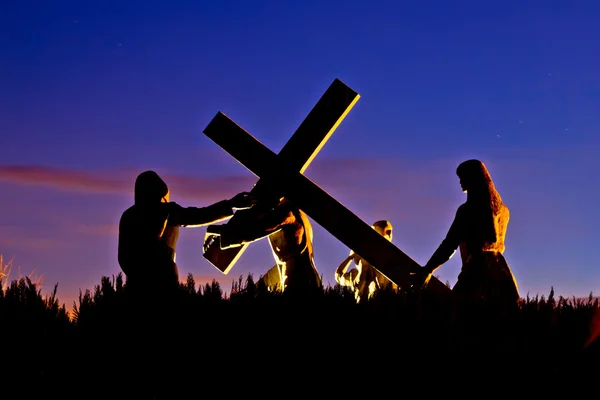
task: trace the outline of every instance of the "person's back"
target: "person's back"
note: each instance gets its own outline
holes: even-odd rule
[[[166,235],[168,218],[173,205],[168,202],[169,190],[164,181],[153,171],[146,171],[137,177],[134,190],[134,205],[128,208],[122,215],[119,223],[118,262],[127,278],[126,285],[129,291],[140,291],[162,287],[171,287],[177,284],[178,275],[174,257],[174,244],[177,238],[177,227],[170,227]]]
[[[291,205],[290,203],[280,204],[282,211],[289,214],[284,223],[280,225],[281,229],[269,235],[269,240],[272,250],[277,262],[281,269],[281,274],[284,286],[286,291],[298,291],[313,290],[321,287],[321,279],[314,263],[314,257],[312,245],[313,229],[305,213]]]
[[[462,222],[464,227],[459,246],[462,260],[465,264],[469,258],[484,252],[496,252],[502,254],[505,250],[505,239],[508,225],[510,218],[510,212],[507,206],[503,203],[499,204],[492,209],[485,209],[481,210],[477,207],[469,203],[465,203],[458,208],[457,216]],[[492,220],[493,232],[489,233],[489,227],[488,220]]]
[[[287,292],[294,291],[305,292],[321,287],[321,279],[314,263],[312,243],[313,234],[312,227],[305,213],[304,213],[284,198],[274,200],[269,199],[265,200],[248,212],[234,224],[212,225],[207,228],[204,249],[206,250],[213,237],[220,236],[220,245],[222,249],[239,246],[268,236],[274,259],[278,263],[259,280],[268,287],[276,290],[278,285],[274,283],[279,278],[282,284],[278,286]]]
[[[118,260],[121,267],[127,278],[127,286],[158,286],[177,283],[177,269],[174,259],[175,243],[178,233],[178,227],[167,227],[168,209],[168,203],[160,203],[152,207],[133,205],[122,214],[119,225]]]
[[[164,354],[172,354],[179,313],[178,300],[179,278],[176,261],[176,248],[180,227],[195,227],[218,221],[232,216],[235,210],[253,206],[254,199],[245,192],[240,193],[230,200],[224,200],[205,207],[183,207],[171,201],[167,184],[153,171],[146,171],[137,176],[134,191],[134,205],[124,211],[119,221],[118,262],[126,277],[125,291],[127,300],[125,313],[128,317],[122,331],[126,362],[130,362],[141,355],[159,359],[164,358]]]
[[[375,293],[378,289],[377,272],[375,268],[372,265],[362,258],[360,258],[360,263],[358,266],[359,273],[358,278],[358,282],[355,283],[355,289],[358,302],[361,299],[370,299]]]
[[[158,334],[158,328],[164,324],[177,289],[178,277],[173,254],[166,241],[162,240],[166,227],[169,213],[168,188],[156,173],[147,170],[136,178],[134,193],[134,204],[122,213],[119,223],[118,252],[118,262],[126,277],[125,290],[127,297],[127,309],[124,311],[130,315],[123,339],[127,349],[133,352],[130,356],[135,358],[136,346],[141,341],[150,339],[150,334]]]
[[[357,302],[371,298],[377,290],[392,288],[397,290],[397,286],[381,273],[370,263],[358,255],[351,251],[350,255],[344,260],[336,270],[335,278],[338,283],[343,286],[347,286],[353,289]],[[372,224],[372,228],[385,238],[391,242],[393,237],[392,224],[386,220],[378,220]],[[352,261],[357,266],[346,273],[346,271]]]
[[[504,258],[506,232],[510,217],[509,208],[504,204],[499,204],[492,209],[481,210],[466,202],[458,208],[457,219],[462,222],[464,227],[461,239],[457,240],[463,265],[457,283],[453,289],[455,294],[470,298],[479,298],[494,299],[498,302],[515,304],[519,297],[517,282]],[[492,228],[490,234],[489,223],[484,222],[492,219]]]
[[[369,263],[367,263],[364,259],[363,262],[368,264],[368,268],[373,271],[371,272],[374,276],[373,280],[375,281],[376,285],[376,290],[382,290],[393,289],[395,290],[399,287],[391,281]],[[377,232],[391,242],[393,238],[393,227],[390,221],[386,220],[379,220],[374,222],[372,226]]]

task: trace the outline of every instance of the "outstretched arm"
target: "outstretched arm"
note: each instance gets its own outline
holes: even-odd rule
[[[182,207],[176,203],[169,203],[169,224],[186,227],[196,227],[222,221],[231,217],[236,209],[245,209],[253,207],[257,199],[251,194],[247,192],[242,192],[228,200],[224,200],[213,204],[209,206],[200,208],[196,207]]]
[[[207,236],[212,236],[221,235],[220,244],[222,249],[238,246],[258,240],[278,231],[285,225],[294,223],[296,219],[294,215],[288,207],[277,207],[258,214],[250,211],[237,223],[218,225],[212,225],[207,228]]]
[[[427,272],[431,274],[452,257],[456,251],[464,235],[465,217],[465,210],[464,206],[460,206],[457,211],[453,222],[445,238],[433,254],[425,266]]]
[[[175,203],[169,203],[169,224],[184,227],[196,227],[208,224],[222,221],[233,216],[234,210],[229,201],[230,200],[224,200],[208,206],[199,208],[197,207],[183,207]]]

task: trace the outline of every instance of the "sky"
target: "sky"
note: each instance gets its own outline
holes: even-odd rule
[[[504,254],[517,279],[521,295],[548,294],[552,286],[560,296],[583,296],[600,291],[600,273],[595,252],[600,241],[598,199],[600,104],[600,25],[600,3],[591,1],[522,2],[440,1],[221,1],[108,1],[100,2],[7,0],[0,6],[0,254],[13,264],[12,276],[33,274],[44,279],[43,294],[58,284],[58,298],[70,309],[80,290],[92,289],[102,278],[121,272],[117,260],[118,222],[122,212],[132,204],[135,176],[148,168],[160,173],[171,189],[171,199],[185,206],[206,206],[252,188],[257,178],[201,132],[218,111],[222,111],[273,151],[278,152],[336,77],[362,96],[304,174],[368,223],[387,218],[394,226],[394,243],[422,266],[444,238],[458,206],[466,200],[454,171],[461,161],[476,157],[485,163],[511,215]],[[176,256],[182,279],[191,272],[199,284],[216,278],[227,292],[234,280],[251,273],[256,279],[275,263],[266,239],[253,243],[228,275],[224,275],[201,257],[205,227],[182,230]],[[334,284],[334,271],[350,250],[317,224],[313,224],[315,262],[326,283]],[[457,255],[436,272],[442,280],[454,285],[461,266]]]

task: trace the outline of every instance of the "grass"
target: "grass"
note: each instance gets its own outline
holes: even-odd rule
[[[590,294],[588,299],[555,297],[552,289],[549,296],[524,297],[515,314],[508,317],[491,317],[488,309],[478,309],[469,323],[457,323],[448,306],[422,294],[380,292],[368,302],[356,304],[352,292],[338,285],[324,287],[313,296],[300,299],[269,291],[255,283],[252,274],[234,281],[227,295],[217,280],[198,286],[191,273],[180,286],[176,301],[170,308],[161,307],[163,294],[148,292],[143,302],[135,308],[128,302],[123,276],[104,277],[92,290],[81,291],[70,313],[56,296],[57,284],[47,296],[40,293],[41,280],[19,275],[10,281],[12,262],[2,266],[0,284],[0,330],[4,342],[2,377],[25,378],[29,382],[40,382],[39,390],[63,390],[64,381],[110,390],[102,382],[115,382],[116,377],[131,377],[126,380],[128,386],[156,390],[150,383],[175,381],[185,376],[196,379],[200,376],[223,378],[241,370],[250,373],[256,368],[266,373],[264,365],[277,366],[268,371],[275,373],[294,368],[308,368],[314,373],[333,374],[342,366],[345,371],[363,363],[374,366],[381,362],[393,363],[392,371],[447,362],[478,366],[471,371],[478,372],[519,360],[529,365],[529,373],[560,374],[563,380],[585,363],[595,359],[600,351],[596,337],[600,328],[599,300]],[[590,373],[597,370],[581,367]]]

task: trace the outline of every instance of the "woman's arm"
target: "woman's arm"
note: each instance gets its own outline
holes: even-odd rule
[[[457,211],[453,222],[445,238],[433,254],[425,266],[427,272],[432,273],[440,267],[453,256],[459,246],[464,234],[465,218],[466,217],[464,205],[461,205]]]

